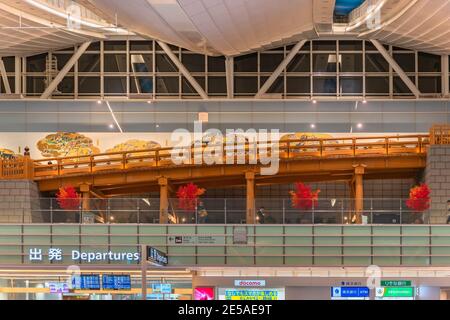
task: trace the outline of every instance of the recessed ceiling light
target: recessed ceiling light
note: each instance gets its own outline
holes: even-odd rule
[[[313,104],[316,104],[317,102],[314,98],[312,101]]]
[[[97,104],[101,104],[103,102],[101,100],[97,100]]]
[[[364,99],[362,102],[364,103],[362,104],[366,104],[367,102],[368,101]]]
[[[358,123],[357,126],[357,128],[361,129],[362,127],[363,129],[363,124],[362,123]]]
[[[109,128],[112,129],[114,128],[114,125],[113,124],[109,124]]]
[[[314,129],[316,126],[315,124],[311,124],[310,127]]]
[[[152,104],[154,102],[152,100],[148,100],[147,102],[148,104]]]

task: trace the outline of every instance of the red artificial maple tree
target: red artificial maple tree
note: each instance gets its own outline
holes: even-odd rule
[[[313,206],[317,206],[318,200],[318,196],[321,190],[312,191],[310,187],[306,185],[301,182],[297,182],[295,185],[295,191],[290,191],[292,206],[293,207],[298,209],[307,210],[311,209]]]
[[[431,191],[427,184],[421,184],[412,188],[411,187],[409,198],[406,202],[407,207],[417,212],[422,212],[429,209],[430,205],[430,195]]]
[[[75,210],[79,209],[80,203],[80,196],[76,191],[76,189],[72,186],[64,186],[66,187],[61,187],[56,195],[57,197],[57,201],[60,207],[65,210]]]
[[[203,195],[206,190],[202,188],[200,188],[196,185],[192,183],[190,183],[184,186],[180,186],[177,192],[178,202],[178,206],[179,208],[184,210],[191,211],[195,210],[195,208],[198,198],[202,195]]]

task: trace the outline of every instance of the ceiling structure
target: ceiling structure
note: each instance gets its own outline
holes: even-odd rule
[[[106,39],[112,35],[136,34],[145,38],[153,38],[197,52],[213,55],[235,56],[258,50],[266,49],[307,39],[338,37],[352,37],[377,40],[400,47],[438,54],[450,54],[450,0],[368,0],[349,14],[347,23],[333,23],[336,12],[347,12],[360,4],[360,0],[172,0],[74,0],[80,6],[80,20],[82,24],[77,28],[69,28],[67,24],[67,12],[73,8],[74,1],[70,0],[0,0],[0,55],[29,55],[76,45],[87,41]]]

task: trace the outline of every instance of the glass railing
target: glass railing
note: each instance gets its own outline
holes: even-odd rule
[[[255,198],[252,210],[248,216],[252,217],[252,221],[247,221],[247,200],[243,198],[206,198],[186,204],[180,203],[179,199],[170,199],[167,211],[169,218],[169,223],[176,224],[326,224],[352,224],[356,223],[371,224],[431,224],[430,215],[444,217],[440,223],[445,223],[447,212],[433,212],[429,210],[418,213],[406,207],[406,199],[364,199],[360,219],[354,208],[355,200],[343,198],[335,199],[321,199],[309,207],[299,208],[294,207],[290,199],[268,198]],[[124,198],[92,199],[83,202],[80,200],[61,202],[53,198],[38,198],[23,203],[14,201],[2,203],[0,223],[89,223],[114,224],[121,223],[158,224],[160,220],[160,200],[156,198]]]

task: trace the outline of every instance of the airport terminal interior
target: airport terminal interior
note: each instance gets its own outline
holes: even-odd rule
[[[450,0],[0,0],[0,300],[450,300]]]

